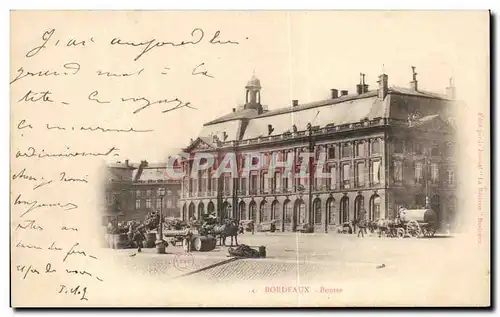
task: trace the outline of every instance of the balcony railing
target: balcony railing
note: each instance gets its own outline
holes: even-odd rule
[[[350,124],[336,125],[330,124],[320,128],[316,128],[312,130],[312,134],[315,135],[325,134],[350,130],[362,129],[372,127],[390,125],[408,127],[408,120],[388,119],[379,117],[371,120],[363,120],[359,122],[349,123]],[[222,147],[231,147],[235,146],[271,142],[297,137],[304,137],[310,135],[306,129],[302,131],[292,132],[286,132],[280,135],[265,137],[261,137],[239,141],[227,141],[222,143]]]

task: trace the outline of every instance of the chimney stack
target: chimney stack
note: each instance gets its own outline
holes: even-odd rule
[[[336,89],[330,89],[331,91],[331,99],[335,99],[338,98],[338,90]]]
[[[360,82],[357,86],[356,84],[357,90],[357,94],[360,95],[364,93],[368,92],[368,86],[365,82],[365,78],[366,74],[362,73],[360,73]]]
[[[341,90],[341,96],[347,96],[348,94],[348,90]]]
[[[413,80],[410,82],[410,86],[412,90],[418,91],[418,84],[417,77],[416,79],[417,74],[415,70],[416,68],[415,66],[411,66],[412,70],[412,74]]]
[[[456,98],[455,93],[456,95],[456,90],[454,84],[454,82],[452,76],[449,80],[449,85],[450,86],[446,87],[446,97],[449,99],[454,100]]]
[[[236,108],[232,108],[232,112],[236,112]]]
[[[129,161],[127,158],[125,161],[125,166],[127,167],[131,166],[129,165]]]
[[[293,107],[297,107],[299,104],[298,100],[292,100],[292,105]]]
[[[378,97],[383,100],[387,96],[388,90],[388,76],[385,74],[383,74],[379,76],[378,87]]]

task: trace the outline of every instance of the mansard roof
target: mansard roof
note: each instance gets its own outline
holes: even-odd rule
[[[421,117],[432,115],[445,112],[445,116],[450,115],[451,107],[447,107],[452,101],[441,95],[435,93],[401,87],[390,87],[387,95],[383,100],[378,97],[378,91],[374,90],[358,95],[347,95],[332,99],[323,100],[285,107],[265,112],[259,115],[257,111],[250,109],[240,109],[204,124],[199,138],[208,138],[210,146],[216,147],[217,143],[213,141],[213,137],[223,142],[228,141],[237,141],[257,138],[261,136],[270,136],[279,135],[292,130],[294,125],[299,131],[304,130],[309,123],[315,126],[323,127],[329,124],[340,125],[360,122],[365,119],[372,120],[378,118],[385,118],[403,120],[407,120],[408,114],[414,111],[418,111]]]

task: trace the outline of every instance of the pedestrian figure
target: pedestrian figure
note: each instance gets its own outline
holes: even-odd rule
[[[354,234],[356,234],[357,220],[352,220],[351,222],[353,233]]]
[[[132,245],[134,236],[134,227],[132,222],[131,220],[128,224],[128,230],[127,235],[129,242],[130,245]]]
[[[358,234],[357,236],[359,239],[360,233],[363,238],[364,238],[364,234],[367,233],[366,230],[366,223],[364,219],[363,219],[359,221],[358,226]]]
[[[144,235],[142,229],[143,228],[139,226],[135,231],[133,239],[135,243],[137,248],[137,252],[141,253],[142,243],[144,239]]]

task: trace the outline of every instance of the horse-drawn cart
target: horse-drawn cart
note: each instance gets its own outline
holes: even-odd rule
[[[402,209],[400,212],[400,219],[402,227],[397,228],[397,236],[400,237],[408,236],[413,237],[431,237],[435,235],[437,227],[437,215],[433,210],[429,209]]]

